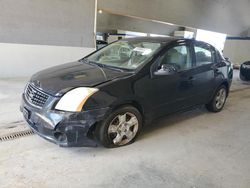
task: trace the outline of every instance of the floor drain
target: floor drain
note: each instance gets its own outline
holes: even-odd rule
[[[0,137],[0,142],[12,140],[27,136],[33,135],[35,133],[31,130],[25,130],[27,131],[22,131],[13,133],[6,135]]]

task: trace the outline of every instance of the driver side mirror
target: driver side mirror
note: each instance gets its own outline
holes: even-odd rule
[[[176,73],[177,71],[175,67],[176,66],[166,64],[162,64],[164,65],[161,65],[161,68],[155,71],[154,74],[155,75],[172,75]]]

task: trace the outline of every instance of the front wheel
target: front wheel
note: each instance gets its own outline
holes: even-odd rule
[[[125,106],[116,110],[109,115],[104,121],[99,124],[97,128],[96,133],[98,139],[104,147],[111,148],[116,147],[123,146],[133,143],[141,129],[142,125],[142,117],[139,111],[135,108],[131,106]]]
[[[214,112],[220,112],[223,108],[225,104],[227,97],[227,87],[226,89],[225,85],[223,85],[219,87],[216,92],[211,101],[207,104],[206,103],[206,107],[209,111]]]

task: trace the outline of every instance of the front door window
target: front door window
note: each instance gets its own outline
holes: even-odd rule
[[[167,64],[175,66],[177,70],[178,71],[190,69],[192,66],[191,54],[189,48],[185,45],[179,45],[181,46],[176,46],[168,50],[163,56],[161,62],[161,66],[165,64]]]

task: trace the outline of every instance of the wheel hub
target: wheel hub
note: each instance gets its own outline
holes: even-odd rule
[[[109,126],[108,131],[109,136],[115,145],[124,145],[130,142],[135,136],[138,130],[139,124],[137,117],[134,114],[130,113],[126,113],[122,115],[117,115],[111,122]]]
[[[215,100],[216,104],[215,103],[216,107],[217,108],[219,109],[222,108],[225,102],[226,98],[226,90],[223,88],[221,88],[218,92],[216,98],[216,102]]]

